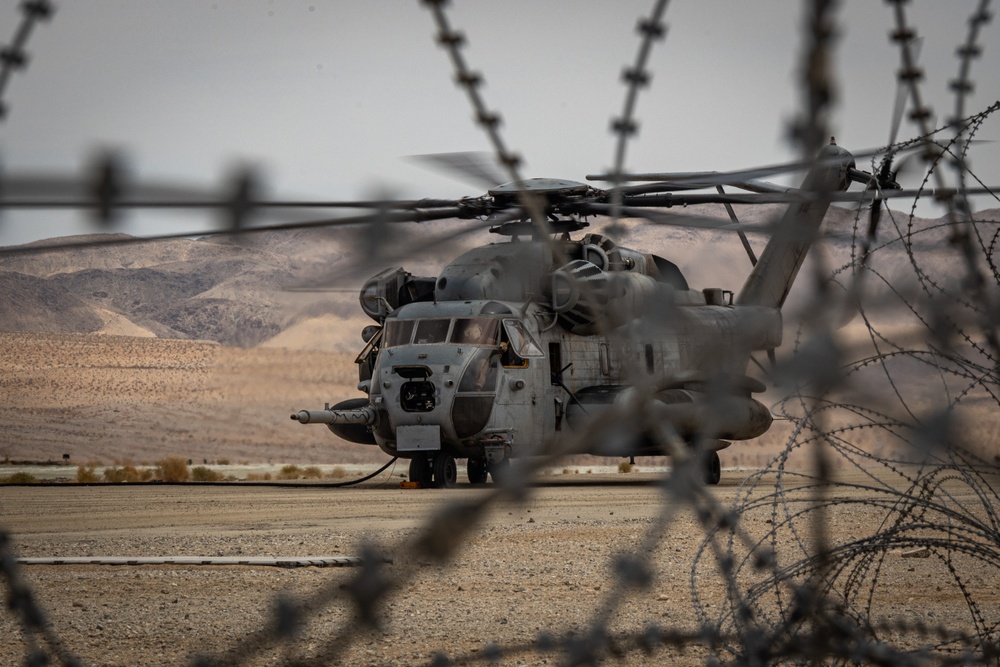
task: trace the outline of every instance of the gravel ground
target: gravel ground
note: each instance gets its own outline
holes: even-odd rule
[[[585,483],[568,483],[568,476],[553,476],[524,503],[500,502],[462,544],[451,563],[442,564],[417,555],[410,545],[427,518],[456,500],[475,501],[492,492],[488,489],[404,490],[391,486],[344,489],[228,486],[0,487],[1,525],[12,533],[20,556],[293,555],[359,555],[367,542],[392,559],[384,574],[400,581],[384,607],[376,631],[353,630],[355,609],[344,592],[358,569],[221,566],[25,566],[20,569],[64,644],[87,665],[176,665],[189,663],[197,654],[238,656],[237,664],[266,665],[312,657],[319,663],[410,665],[431,662],[436,651],[486,662],[495,643],[508,648],[532,643],[543,633],[583,632],[598,615],[608,610],[609,629],[637,635],[651,623],[678,630],[696,630],[697,624],[691,593],[691,565],[703,535],[690,508],[677,506],[665,531],[657,540],[647,541],[666,503],[651,474],[587,476]],[[935,559],[905,559],[891,553],[883,564],[887,605],[898,617],[929,622],[968,613],[960,595],[952,595]],[[652,584],[622,599],[612,571],[619,554],[652,553]],[[874,509],[854,509],[848,514],[828,514],[830,540],[846,540],[876,529],[882,518]],[[289,600],[304,612],[289,641],[252,649],[263,628],[273,628],[277,608]],[[0,615],[0,664],[15,665],[24,659],[23,637],[11,614]],[[701,574],[698,590],[708,615],[721,608],[723,588],[716,575]],[[997,619],[996,571],[982,570],[968,575],[990,593],[980,603],[987,618]],[[702,665],[710,651],[697,645],[681,653],[658,648],[657,662]],[[742,475],[728,470],[722,484],[709,492],[725,506],[733,501]],[[554,652],[507,654],[501,665],[560,663]],[[646,664],[649,656],[637,651],[612,664]],[[345,631],[352,641],[342,644],[335,639]],[[792,541],[778,550],[798,548]]]

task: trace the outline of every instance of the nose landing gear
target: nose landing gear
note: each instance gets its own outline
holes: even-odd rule
[[[457,466],[453,456],[444,452],[436,452],[432,457],[426,454],[419,454],[410,459],[409,470],[409,478],[411,482],[415,482],[424,488],[444,488],[453,487],[457,480]]]
[[[452,487],[456,484],[457,476],[457,467],[454,457],[443,452],[438,452],[434,457],[432,465],[433,469],[434,485],[440,488],[448,488]]]
[[[705,455],[702,465],[703,481],[708,485],[718,485],[721,479],[721,463],[718,453],[713,451]]]
[[[432,470],[430,466],[430,461],[426,454],[419,454],[410,459],[409,468],[409,480],[420,485],[420,487],[425,488],[432,486]]]

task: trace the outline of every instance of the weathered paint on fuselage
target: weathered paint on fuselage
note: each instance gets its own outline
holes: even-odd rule
[[[414,333],[406,343],[382,346],[370,385],[370,397],[379,414],[374,433],[378,445],[389,455],[411,456],[438,440],[440,448],[457,457],[488,457],[490,448],[503,448],[503,456],[528,456],[560,430],[569,428],[567,413],[573,395],[597,387],[664,386],[690,373],[744,375],[750,352],[780,345],[780,314],[776,309],[725,305],[692,305],[705,302],[700,292],[688,292],[675,301],[691,305],[661,304],[648,315],[615,330],[592,335],[571,334],[553,322],[553,311],[535,304],[489,301],[418,303],[403,306],[385,321],[389,329],[404,321],[449,320],[452,331],[463,318],[498,319],[501,337],[487,345],[457,344],[446,339],[431,343],[420,341]],[[532,356],[513,357],[502,321],[519,322],[535,344]],[[482,383],[471,379],[484,373]]]

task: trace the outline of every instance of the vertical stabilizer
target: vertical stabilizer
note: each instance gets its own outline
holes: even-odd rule
[[[756,305],[780,308],[783,304],[830,205],[830,195],[836,192],[846,190],[849,185],[848,170],[855,167],[854,158],[850,152],[838,146],[832,141],[820,153],[817,164],[810,169],[799,190],[810,199],[790,205],[777,225],[777,229],[765,248],[737,298],[736,302],[741,305]]]

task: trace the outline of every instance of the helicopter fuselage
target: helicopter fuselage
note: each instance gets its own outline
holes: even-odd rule
[[[376,443],[388,454],[410,457],[417,453],[444,450],[460,458],[483,458],[489,462],[539,453],[541,444],[563,430],[583,427],[588,417],[619,398],[631,386],[646,385],[668,405],[687,406],[689,414],[677,421],[679,435],[690,438],[703,429],[696,414],[705,398],[704,386],[715,376],[743,376],[750,351],[775,347],[780,341],[780,315],[776,309],[708,304],[676,306],[662,304],[665,316],[652,323],[639,321],[609,335],[578,335],[553,326],[553,312],[536,304],[505,303],[491,300],[408,304],[386,319],[370,380],[362,383],[377,414],[372,431]],[[739,416],[715,427],[717,439],[750,439],[763,433],[770,424],[769,411],[747,392],[726,398],[744,404]],[[616,455],[652,454],[648,440],[636,438]],[[595,443],[586,453],[607,454],[602,443]]]

